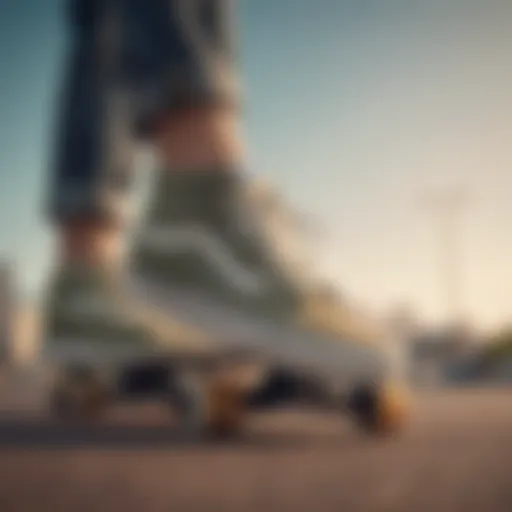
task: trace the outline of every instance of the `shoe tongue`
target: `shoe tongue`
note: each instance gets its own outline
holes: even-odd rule
[[[68,264],[59,270],[59,281],[65,286],[90,286],[94,287],[99,286],[103,288],[110,288],[115,279],[116,273],[114,268],[102,265],[81,263]]]
[[[188,220],[215,217],[223,211],[239,197],[239,191],[243,185],[242,178],[238,173],[229,171],[209,170],[211,171],[184,171],[162,172],[157,180],[155,200],[149,213],[153,221]]]
[[[162,172],[157,181],[158,190],[174,195],[178,194],[193,195],[208,195],[223,194],[233,187],[239,187],[243,179],[241,175],[237,172],[226,169],[215,170],[210,170],[178,171],[166,172]]]

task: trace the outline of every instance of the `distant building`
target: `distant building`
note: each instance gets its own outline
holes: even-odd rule
[[[406,342],[413,340],[421,330],[419,322],[411,309],[405,305],[397,307],[388,315],[387,324],[393,333],[401,338]]]
[[[39,308],[37,303],[21,299],[17,289],[16,276],[13,265],[3,260],[0,264],[0,364],[21,362],[31,360],[37,352],[40,340],[40,319]]]
[[[13,361],[21,364],[32,361],[38,354],[41,342],[41,318],[39,305],[35,302],[25,301],[19,303],[14,315],[13,324],[13,340],[12,357]]]
[[[474,347],[478,345],[475,335],[466,327],[455,326],[449,328],[423,331],[412,337],[409,344],[410,376],[413,381],[420,384],[438,384],[444,382],[452,371],[460,366],[463,361],[469,362],[473,360]]]

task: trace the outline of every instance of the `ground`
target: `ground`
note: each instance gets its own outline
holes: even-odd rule
[[[408,429],[392,440],[366,439],[343,418],[290,410],[250,417],[242,438],[232,442],[196,446],[180,443],[172,429],[172,419],[165,409],[152,405],[118,407],[102,425],[95,427],[57,425],[49,420],[27,396],[26,384],[19,380],[15,387],[4,378],[1,384],[0,408],[0,512],[107,511],[111,512],[196,511],[320,511],[495,512],[512,511],[512,390],[502,389],[421,392],[417,394],[412,420]]]

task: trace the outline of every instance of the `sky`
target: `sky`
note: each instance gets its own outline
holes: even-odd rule
[[[493,327],[512,319],[512,153],[510,142],[512,132],[511,7],[506,2],[365,0],[241,0],[238,16],[240,71],[244,86],[244,134],[248,147],[247,165],[251,172],[272,180],[289,200],[323,226],[320,239],[314,242],[314,256],[327,277],[357,301],[375,311],[388,311],[405,303],[428,323],[442,320],[448,313],[441,271],[443,261],[437,224],[427,200],[432,193],[457,188],[467,196],[453,240],[461,311],[480,326]],[[60,0],[1,0],[0,11],[0,254],[15,262],[23,293],[38,293],[52,259],[53,236],[43,212],[51,150],[52,124],[66,41]]]

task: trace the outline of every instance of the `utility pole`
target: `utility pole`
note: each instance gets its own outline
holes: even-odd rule
[[[0,261],[0,365],[9,361],[12,354],[13,332],[14,298],[14,293],[13,270],[10,264],[6,261]]]
[[[434,218],[437,227],[440,257],[440,275],[441,287],[445,300],[445,305],[449,322],[457,323],[462,320],[463,315],[460,295],[462,283],[460,255],[458,241],[459,228],[458,221],[462,212],[467,205],[467,195],[459,188],[434,192],[427,195],[425,205]]]

